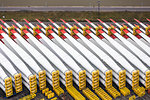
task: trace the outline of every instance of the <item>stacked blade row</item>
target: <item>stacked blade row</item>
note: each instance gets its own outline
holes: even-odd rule
[[[150,72],[149,68],[150,64],[150,37],[150,27],[135,19],[139,24],[132,25],[132,24],[123,19],[127,25],[121,25],[112,19],[110,19],[114,24],[109,26],[105,23],[99,19],[98,20],[100,23],[96,25],[87,19],[85,20],[90,24],[84,25],[73,19],[77,25],[72,25],[66,22],[62,18],[61,21],[65,24],[59,25],[54,22],[50,19],[48,19],[51,23],[47,25],[37,19],[39,24],[35,25],[24,19],[27,24],[22,25],[17,22],[13,19],[11,20],[16,24],[9,26],[7,23],[0,19],[0,21],[4,24],[0,26],[0,86],[2,90],[6,93],[6,97],[12,96],[14,92],[17,93],[23,91],[22,83],[30,92],[30,94],[36,93],[38,89],[39,90],[43,90],[47,88],[47,81],[53,88],[54,92],[58,95],[63,94],[65,89],[75,100],[84,100],[87,98],[91,100],[99,100],[100,97],[103,100],[111,100],[118,97],[122,94],[126,96],[130,94],[130,89],[126,86],[126,82],[131,86],[133,91],[140,97],[145,96],[145,90],[150,90]],[[60,87],[60,82],[67,88],[64,89]],[[106,91],[105,91],[100,87],[100,83],[105,87]],[[74,88],[73,81],[78,87],[78,89]],[[113,83],[118,86],[119,90],[114,87]],[[140,25],[145,28],[145,30],[139,26]],[[91,84],[87,87],[86,83]],[[82,91],[83,95],[80,93]]]

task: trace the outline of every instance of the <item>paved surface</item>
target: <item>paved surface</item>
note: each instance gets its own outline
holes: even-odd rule
[[[12,0],[14,1],[10,0],[0,0],[0,6],[96,6],[98,5],[98,1],[100,1],[100,5],[105,6],[150,6],[150,0]]]
[[[0,11],[98,11],[98,7],[62,7],[58,6],[60,7],[0,7]],[[103,7],[100,7],[100,11],[104,11],[108,12],[113,11],[143,11],[150,12],[150,6],[144,7],[122,7],[124,6],[120,7],[114,7],[107,6]]]

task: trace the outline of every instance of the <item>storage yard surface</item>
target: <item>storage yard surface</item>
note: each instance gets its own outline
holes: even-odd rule
[[[1,89],[0,91],[0,95],[1,93],[0,98],[0,100],[17,100],[28,95],[29,95],[29,91],[25,88],[24,89],[21,93],[17,94],[15,94],[11,97],[10,98],[6,98],[4,93],[3,93]],[[56,100],[74,100],[67,92],[67,90],[64,95],[58,96],[55,94],[58,99]],[[35,94],[38,95],[33,99],[31,100],[39,100],[44,98],[45,100],[49,100],[45,95],[40,92],[42,91],[37,91],[39,92]],[[123,96],[123,95],[119,97],[118,97],[115,99],[112,100],[129,100],[129,96],[130,97],[134,95],[137,95],[132,91],[131,90],[131,94],[127,96]],[[150,93],[149,95],[146,91],[146,94],[142,97],[141,97],[136,96],[138,97],[134,100],[149,100],[150,98]],[[52,88],[48,83],[48,87],[52,90]],[[87,83],[87,87],[91,88],[92,87],[88,84]],[[101,86],[104,90],[105,87],[102,85]],[[130,86],[126,86],[130,89],[132,87]],[[79,87],[75,85],[76,89],[77,88]],[[65,88],[63,85],[60,87],[64,87]],[[118,87],[116,86],[115,86],[116,88]],[[82,93],[81,91],[80,93]]]
[[[21,1],[17,0],[13,0],[13,4],[11,0],[0,0],[0,6],[97,6],[97,1],[99,0],[68,0],[70,1],[66,0],[43,0],[45,1],[41,0],[19,0]],[[150,1],[148,0],[120,0],[122,1],[118,0],[100,0],[100,4],[103,6],[150,6]]]

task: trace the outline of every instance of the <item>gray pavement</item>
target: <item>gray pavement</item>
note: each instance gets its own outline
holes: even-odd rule
[[[98,11],[98,7],[85,7],[81,6],[77,7],[72,7],[66,6],[68,7],[62,7],[58,6],[57,8],[57,6],[53,7],[37,6],[39,7],[0,7],[0,11]],[[130,7],[126,6],[114,7],[110,6],[106,6],[104,7],[100,7],[100,11],[106,12],[117,11],[137,11],[141,12],[145,11],[146,12],[150,12],[150,6],[142,7],[132,7],[128,6]]]

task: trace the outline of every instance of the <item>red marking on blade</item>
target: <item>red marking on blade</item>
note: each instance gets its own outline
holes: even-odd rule
[[[102,20],[98,19],[97,19],[99,22],[104,23]]]
[[[52,26],[53,25],[47,24],[53,28],[51,29],[56,29]]]
[[[129,33],[129,31],[125,29],[123,30],[126,34]]]
[[[13,19],[10,19],[15,23],[16,23],[18,22]]]
[[[142,23],[140,21],[134,18],[134,20],[138,22],[138,23]]]
[[[27,23],[30,23],[28,20],[24,19]]]
[[[42,28],[40,25],[36,24],[41,30]]]
[[[61,31],[64,35],[66,32],[65,30],[61,30]]]
[[[61,24],[61,26],[62,26],[66,29],[68,28],[66,27],[65,26]]]
[[[35,19],[40,23],[42,23],[39,19]]]
[[[114,40],[116,37],[115,35],[111,35],[111,36]]]
[[[38,30],[35,30],[38,34],[42,32],[41,31],[37,29]]]
[[[13,39],[15,39],[17,38],[13,35],[11,35],[12,40]]]
[[[85,25],[89,27],[90,30],[91,28],[89,25],[85,24]]]
[[[136,29],[137,33],[141,34],[139,33],[143,33],[139,30],[137,30]]]
[[[116,32],[115,30],[111,30],[111,31],[114,35]]]
[[[61,22],[68,23],[62,19],[59,20],[63,21]]]
[[[124,38],[128,39],[129,37],[127,35],[123,35]]]
[[[3,30],[0,30],[0,33],[5,33],[6,34]]]
[[[91,39],[90,35],[88,35],[84,36],[88,39]]]
[[[51,19],[47,19],[52,23],[54,23]]]
[[[73,31],[75,34],[80,33],[76,30],[73,30]]]
[[[150,37],[150,35],[147,36]]]
[[[130,23],[124,19],[121,20],[125,21],[123,22]]]
[[[0,26],[3,26],[1,27],[5,29],[7,28],[2,25],[0,23]]]
[[[79,23],[77,20],[73,19],[73,21],[76,21],[74,22]]]
[[[1,34],[0,37],[0,39],[3,39],[4,38]]]
[[[30,38],[26,35],[22,36],[26,39]]]
[[[89,30],[86,30],[86,31],[88,34],[93,33]]]
[[[37,40],[38,39],[41,39],[41,36],[40,35],[36,35]]]
[[[150,19],[146,18],[149,22],[150,20]]]
[[[116,23],[113,19],[109,19],[114,23]]]
[[[51,35],[49,35],[47,36],[51,39],[55,38]]]
[[[11,32],[14,33],[12,34],[17,33],[15,30],[11,30]]]
[[[13,25],[17,30],[18,27],[14,25]]]
[[[139,35],[137,35],[135,36],[139,39],[143,38]]]
[[[48,30],[48,32],[51,33],[49,34],[54,33],[52,30]]]
[[[61,36],[61,37],[63,40],[66,39],[66,36],[62,35]]]
[[[137,26],[139,25],[135,24],[133,25]]]
[[[72,25],[77,27],[78,30],[80,28],[78,27],[74,24]]]
[[[23,30],[23,32],[26,33],[24,34],[29,33],[27,30]]]
[[[72,36],[76,39],[78,39],[80,38],[76,35],[74,35]]]
[[[0,21],[3,23],[5,23],[1,18]]]
[[[98,30],[98,32],[102,34],[103,33],[105,32],[101,30]]]
[[[84,19],[89,23],[93,23],[87,19]]]
[[[24,24],[29,30],[30,28],[28,25]]]
[[[97,36],[101,39],[103,39],[105,38],[101,35],[99,35]]]

